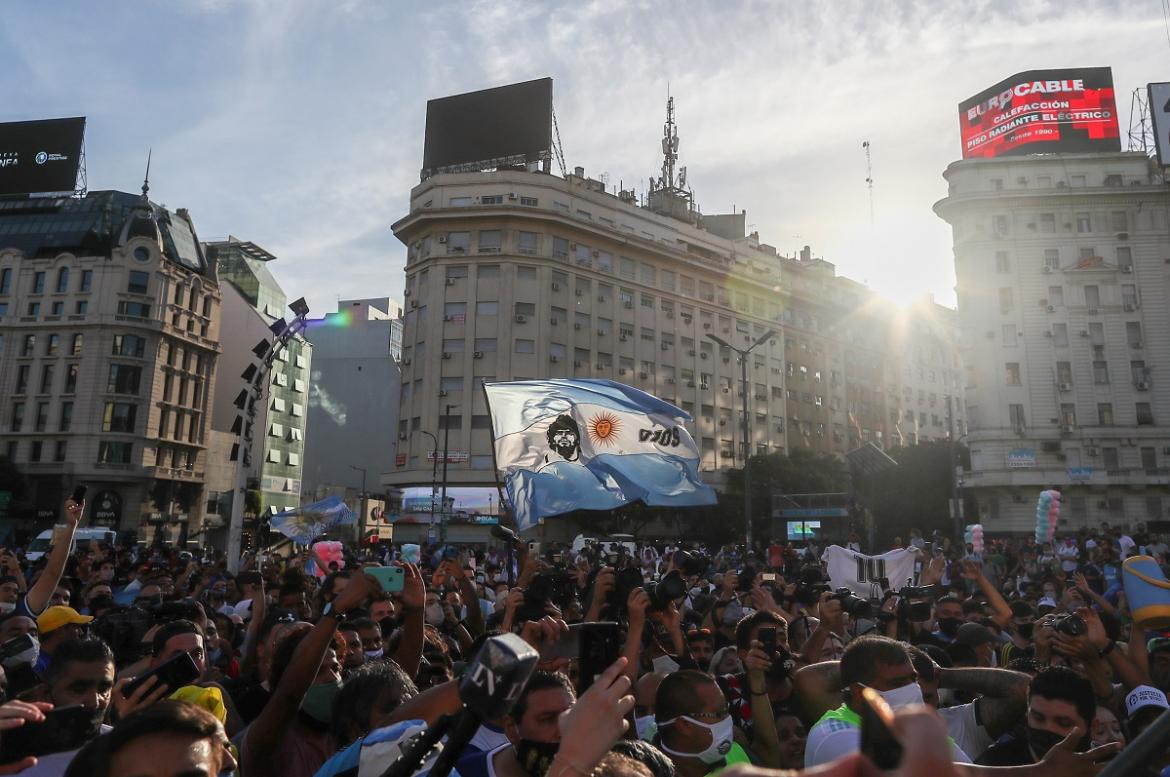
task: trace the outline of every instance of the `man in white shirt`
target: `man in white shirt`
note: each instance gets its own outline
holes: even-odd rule
[[[847,701],[839,707],[825,713],[809,732],[805,752],[805,768],[821,765],[860,750],[860,712],[863,708],[862,690],[867,687],[877,691],[893,710],[923,703],[923,693],[917,681],[917,674],[904,644],[886,637],[866,636],[854,640],[846,648],[840,663],[840,677]],[[971,763],[971,758],[952,742],[953,755],[956,762]]]

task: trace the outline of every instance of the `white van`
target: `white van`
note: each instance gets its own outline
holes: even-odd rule
[[[75,533],[71,553],[75,550],[78,542],[87,543],[92,540],[108,543],[115,546],[117,534],[114,530],[103,527],[89,527],[87,528],[78,528]],[[26,559],[30,561],[36,561],[47,553],[51,545],[55,530],[44,530],[30,544],[26,554]]]

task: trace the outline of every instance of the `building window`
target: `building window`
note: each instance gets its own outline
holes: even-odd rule
[[[0,271],[0,294],[6,294],[10,293],[11,286],[12,272],[12,268],[2,268]]]
[[[34,431],[41,432],[47,430],[47,425],[49,410],[49,403],[45,402],[39,402],[37,406]]]
[[[138,294],[147,294],[149,286],[149,273],[142,271],[130,271],[128,277],[127,292]]]
[[[519,254],[534,255],[538,253],[538,233],[532,232],[522,232],[518,232],[518,238],[517,249]]]
[[[1048,271],[1055,271],[1059,270],[1059,249],[1045,249],[1044,266]]]
[[[72,394],[76,392],[76,386],[79,369],[79,365],[75,364],[70,364],[66,366],[66,372],[65,383],[63,393],[68,394]]]
[[[128,356],[140,358],[144,356],[145,339],[135,335],[115,335],[113,341],[113,347],[112,351],[113,355]],[[75,335],[75,337],[80,337],[80,335]]]
[[[1038,220],[1040,233],[1055,233],[1056,229],[1055,213],[1040,213]]]
[[[39,271],[34,274],[32,293],[36,294],[40,294],[44,292],[45,282],[45,272]]]
[[[55,289],[56,293],[66,293],[68,290],[69,272],[69,268],[63,267],[58,269],[56,280],[56,285]]]
[[[1098,424],[1102,426],[1112,426],[1114,423],[1114,416],[1112,403],[1097,403],[1098,417]]]
[[[1132,272],[1133,266],[1132,251],[1130,247],[1126,246],[1118,246],[1116,250],[1117,265],[1124,271]]]
[[[82,270],[79,291],[83,293],[91,291],[92,287],[93,270]]]
[[[447,254],[464,254],[468,253],[470,246],[471,233],[467,231],[448,232],[447,239]]]
[[[75,302],[75,313],[78,315],[85,315],[88,310],[88,301],[84,300],[80,300]]]
[[[534,197],[522,196],[518,199],[521,206],[532,207],[538,207],[538,199]]]
[[[65,432],[70,430],[73,408],[73,402],[69,401],[61,402],[58,431]]]
[[[1109,383],[1108,363],[1103,360],[1095,360],[1093,363],[1094,383],[1098,385],[1104,385]]]
[[[54,461],[57,462],[62,462],[66,461],[67,455],[67,441],[59,440],[55,442]]]
[[[1077,213],[1075,217],[1076,231],[1078,233],[1089,233],[1091,230],[1091,221],[1089,213]]]
[[[521,266],[517,268],[517,280],[537,280],[537,271],[535,267],[525,266]]]
[[[1139,348],[1143,346],[1141,322],[1126,322],[1126,328],[1127,342],[1131,348]]]
[[[110,364],[106,390],[107,393],[130,394],[138,394],[142,368],[134,366],[118,364]]]
[[[53,378],[54,372],[54,365],[47,364],[42,366],[42,373],[39,393],[44,394],[52,393]]]
[[[1014,304],[1014,293],[1011,287],[999,288],[999,305],[1001,313],[1007,313],[1012,311]]]
[[[1048,286],[1048,305],[1054,307],[1060,307],[1064,305],[1063,286]]]
[[[118,302],[117,314],[123,316],[142,318],[149,318],[151,313],[151,306],[145,303],[122,300]]]
[[[1100,307],[1100,296],[1099,287],[1095,285],[1087,285],[1084,287],[1085,303],[1088,308],[1096,308]]]
[[[105,404],[103,418],[103,431],[110,432],[134,433],[135,429],[137,406],[133,404],[109,402]]]
[[[995,255],[997,273],[1009,273],[1011,269],[1009,257],[1007,251],[997,251]]]
[[[619,276],[633,280],[636,276],[636,265],[633,259],[624,256],[619,258]]]
[[[127,464],[131,463],[132,453],[132,443],[119,441],[112,441],[104,440],[99,442],[99,454],[98,459],[99,463],[114,464]]]
[[[30,462],[40,462],[43,454],[43,442],[39,440],[35,440],[31,442],[30,450],[30,454],[29,458]]]
[[[1005,324],[1002,328],[1002,333],[1003,345],[1006,347],[1014,347],[1018,345],[1017,334],[1017,329],[1015,324]]]
[[[501,230],[481,230],[479,233],[479,253],[499,253],[501,246]]]
[[[1006,363],[1005,365],[1007,386],[1017,386],[1021,385],[1021,380],[1020,367],[1019,363]]]
[[[1026,431],[1026,421],[1024,411],[1024,406],[1021,404],[1009,404],[1009,417],[1012,428],[1017,432],[1022,432]]]
[[[520,354],[531,354],[535,353],[535,341],[531,339],[516,339],[514,342],[514,352]]]
[[[1147,402],[1140,402],[1135,404],[1136,420],[1138,425],[1154,425],[1154,420],[1151,404]]]

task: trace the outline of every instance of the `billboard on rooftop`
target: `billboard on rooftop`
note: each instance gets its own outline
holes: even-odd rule
[[[71,192],[75,190],[85,125],[85,117],[0,123],[0,195]]]

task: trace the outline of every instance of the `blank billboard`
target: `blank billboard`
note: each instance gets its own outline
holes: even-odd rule
[[[0,123],[0,195],[58,192],[71,192],[75,189],[84,132],[85,117]]]
[[[541,78],[536,80],[431,100],[427,104],[423,167],[423,178],[447,168],[472,167],[478,163],[512,164],[539,160],[551,150],[552,78]]]
[[[1111,69],[1107,67],[1026,71],[1016,74],[960,103],[959,110],[963,158],[992,157],[1038,153],[1067,153],[1120,151],[1120,135]]]
[[[1148,88],[1149,110],[1152,121],[1157,155],[1160,164],[1164,166],[1170,165],[1170,83],[1149,83]]]

